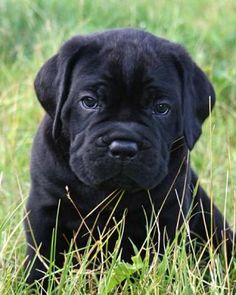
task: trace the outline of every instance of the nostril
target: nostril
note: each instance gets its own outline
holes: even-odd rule
[[[136,142],[134,142],[123,140],[114,140],[109,146],[110,155],[113,157],[122,159],[123,160],[129,159],[134,157],[137,154],[138,150],[138,146]]]

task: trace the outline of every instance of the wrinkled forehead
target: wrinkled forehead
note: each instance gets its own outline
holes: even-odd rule
[[[133,92],[133,89],[139,87],[161,85],[164,86],[178,84],[177,71],[171,58],[168,54],[156,51],[150,44],[140,44],[135,40],[128,42],[124,40],[110,44],[101,46],[100,51],[91,52],[78,60],[73,71],[73,80],[78,81],[81,87],[92,86],[92,84],[104,84],[106,83],[115,85],[118,88],[124,88],[128,91],[129,87]]]

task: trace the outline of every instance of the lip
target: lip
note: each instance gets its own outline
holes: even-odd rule
[[[137,182],[126,176],[124,180],[124,174],[120,173],[119,174],[101,183],[100,184],[99,186],[110,189],[118,189],[125,190],[131,192],[137,192],[143,190],[143,188],[138,185]]]

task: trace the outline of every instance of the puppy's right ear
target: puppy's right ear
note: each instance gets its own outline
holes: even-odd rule
[[[83,57],[87,56],[87,58],[92,55],[99,52],[99,46],[95,40],[89,41],[84,37],[76,36],[64,44],[59,51],[59,53],[50,58],[42,67],[36,77],[34,85],[38,99],[42,106],[52,119],[53,121],[52,135],[55,140],[60,136],[62,128],[61,112],[69,93],[71,81],[71,75],[77,61]]]
[[[54,139],[57,139],[60,135],[62,128],[61,115],[61,111],[64,104],[67,98],[70,86],[70,76],[73,70],[74,64],[78,57],[79,53],[82,53],[82,48],[79,44],[76,38],[70,41],[64,45],[61,49],[58,54],[49,59],[42,67],[36,77],[34,85],[35,87],[35,91],[39,101],[44,109],[49,114],[53,121],[52,135]],[[84,46],[83,49],[87,47]]]
[[[45,110],[49,114],[53,121],[52,135],[54,139],[57,139],[60,135],[62,127],[61,116],[61,111],[64,104],[67,98],[70,86],[70,76],[73,70],[74,64],[82,50],[78,45],[77,40],[75,39],[65,44],[59,52],[59,53],[48,60],[43,66],[40,70],[36,77],[34,85],[35,85],[35,89],[38,99]]]
[[[58,54],[56,54],[45,63],[40,70],[37,75],[35,79],[34,85],[36,94],[38,99],[40,103],[44,109],[50,116],[53,120],[54,119],[56,110],[57,100],[56,98],[57,94],[57,90],[59,85],[58,72]]]

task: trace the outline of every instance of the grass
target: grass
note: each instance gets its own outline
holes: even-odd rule
[[[22,268],[25,252],[25,244],[22,221],[25,201],[29,190],[29,175],[28,171],[32,138],[43,115],[43,111],[36,100],[32,85],[36,73],[45,60],[55,53],[63,41],[77,33],[83,34],[108,28],[129,26],[142,28],[169,39],[184,44],[196,61],[207,73],[214,84],[217,96],[217,104],[211,118],[204,126],[203,134],[192,154],[192,162],[200,176],[201,183],[225,215],[234,228],[235,222],[236,176],[236,130],[235,126],[236,116],[236,30],[236,2],[232,0],[213,1],[193,0],[163,1],[136,0],[107,1],[101,0],[58,1],[34,0],[1,0],[0,5],[0,181],[0,294],[23,294],[25,275]],[[68,254],[66,265],[62,271],[63,278],[57,294],[234,294],[233,290],[236,283],[236,267],[229,273],[225,272],[222,262],[219,257],[213,255],[210,264],[202,268],[193,257],[186,255],[184,248],[174,245],[173,251],[167,250],[162,262],[154,260],[153,266],[148,267],[146,260],[142,261],[137,253],[132,264],[126,264],[120,260],[117,253],[112,253],[112,260],[109,265],[102,264],[99,269],[91,270],[86,268],[89,259],[85,256],[78,270],[73,270],[70,265],[71,254]],[[138,278],[131,278],[133,273],[138,273]],[[124,283],[120,284],[124,278]]]

